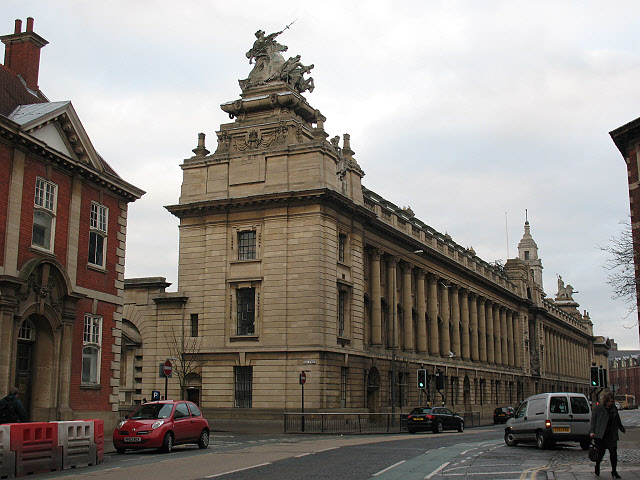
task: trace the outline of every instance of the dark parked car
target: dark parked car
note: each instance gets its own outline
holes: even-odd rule
[[[171,452],[174,445],[192,443],[197,443],[200,448],[207,448],[209,443],[209,425],[197,406],[191,402],[183,401],[166,400],[146,403],[137,408],[127,419],[119,423],[113,433],[113,444],[118,454],[124,453],[126,449],[158,448],[167,453]]]
[[[494,410],[493,417],[493,423],[496,424],[501,423],[505,423],[510,419],[514,417],[515,413],[515,409],[511,407],[499,407]]]
[[[460,432],[464,431],[464,419],[447,408],[443,407],[419,407],[413,409],[407,417],[407,428],[409,433],[413,434],[419,431],[431,430],[435,433],[440,433],[444,430],[456,430]]]

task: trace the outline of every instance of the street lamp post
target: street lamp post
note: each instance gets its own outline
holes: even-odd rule
[[[391,414],[392,412],[391,426],[395,427],[395,415],[396,393],[396,308],[396,278],[397,274],[396,267],[397,264],[394,264],[392,284],[392,357],[391,361],[392,367],[391,390],[391,399],[392,403]]]

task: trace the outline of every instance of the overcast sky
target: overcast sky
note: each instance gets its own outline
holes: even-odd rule
[[[178,203],[182,173],[179,165],[193,153],[199,131],[207,134],[207,147],[214,152],[219,125],[230,121],[218,105],[239,98],[238,79],[246,78],[251,68],[245,55],[259,28],[272,33],[297,20],[279,39],[290,48],[285,55],[301,55],[303,64],[314,64],[315,91],[304,96],[327,117],[325,128],[331,137],[349,132],[356,159],[366,174],[362,184],[400,207],[410,206],[419,219],[490,262],[516,256],[526,211],[544,268],[544,288],[550,298],[556,297],[558,273],[579,292],[573,296],[591,316],[595,334],[614,338],[622,349],[639,349],[637,319],[620,300],[614,302],[604,266],[606,255],[597,248],[620,231],[619,222],[628,218],[629,206],[625,162],[607,132],[640,117],[640,56],[638,24],[640,1],[439,1],[325,0],[321,2],[262,1],[130,0],[3,0],[0,4],[0,34],[12,34],[15,19],[35,18],[34,30],[51,43],[42,49],[39,86],[51,101],[71,100],[95,147],[123,178],[148,192],[129,207],[126,277],[163,276],[177,288],[178,221],[162,207]]]

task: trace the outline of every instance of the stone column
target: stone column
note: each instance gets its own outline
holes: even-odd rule
[[[480,359],[479,354],[479,334],[478,311],[477,295],[469,291],[470,327],[470,345],[471,361],[477,361]]]
[[[451,350],[456,356],[462,357],[460,335],[460,312],[459,289],[457,285],[453,285],[450,287],[451,295],[451,322],[452,326],[451,333],[452,337],[451,342]]]
[[[445,357],[448,356],[451,348],[450,339],[450,316],[449,293],[449,287],[442,285],[441,294],[440,317],[442,318],[442,322],[440,332],[440,355]]]
[[[514,312],[513,318],[514,324],[515,351],[515,368],[522,368],[522,342],[523,342],[521,325],[520,316],[520,312]]]
[[[493,308],[493,303],[489,299],[485,303],[486,315],[487,341],[487,363],[495,363],[495,352],[494,331]]]
[[[416,298],[417,320],[417,350],[421,353],[428,353],[427,336],[426,313],[425,288],[425,272],[421,269],[416,269]]]
[[[389,314],[390,316],[391,330],[390,334],[391,344],[394,345],[397,350],[399,346],[399,333],[397,307],[397,273],[396,269],[398,260],[396,257],[392,257],[389,261],[388,267],[389,281],[388,279],[390,310]],[[395,339],[393,339],[393,331],[395,331]]]
[[[544,366],[543,371],[547,374],[551,371],[549,370],[550,364],[550,356],[549,331],[545,326],[543,335],[544,339],[544,353],[542,357],[544,362]]]
[[[497,304],[494,304],[493,309],[494,331],[494,340],[495,350],[494,352],[496,365],[500,365],[503,364],[502,351],[502,346],[501,341],[502,335],[500,319],[500,311],[501,307]]]
[[[403,320],[404,349],[408,351],[415,351],[414,339],[414,335],[412,293],[412,266],[407,263],[402,263],[402,270],[403,277],[402,286],[402,299],[404,322]]]
[[[507,328],[507,341],[508,361],[508,365],[512,368],[515,364],[514,338],[513,321],[513,312],[509,310],[505,312],[505,320]]]
[[[501,333],[500,340],[502,356],[501,363],[505,366],[509,365],[508,357],[509,359],[508,348],[508,334],[506,318],[506,307],[502,306],[499,310],[499,316]]]
[[[470,335],[469,331],[470,325],[469,298],[469,292],[465,289],[461,289],[461,323],[462,327],[461,342],[461,359],[468,360],[471,358],[470,353]]]
[[[75,316],[75,312],[64,311],[63,314],[63,321],[61,325],[62,335],[60,347],[60,361],[58,398],[58,416],[60,420],[73,420],[73,413],[70,406],[71,361],[73,338],[73,321]]]
[[[481,362],[488,362],[487,335],[486,308],[486,301],[484,298],[478,297],[477,305],[478,311],[478,320],[479,324],[478,328],[479,350],[479,358]]]
[[[429,301],[428,300],[429,321],[429,332],[428,332],[430,343],[430,355],[440,355],[439,341],[438,309],[438,300],[437,289],[438,277],[428,273]]]
[[[371,253],[372,257],[371,275],[372,291],[372,314],[371,339],[372,345],[382,345],[382,323],[381,300],[381,275],[380,260],[382,252],[377,249],[373,249]]]

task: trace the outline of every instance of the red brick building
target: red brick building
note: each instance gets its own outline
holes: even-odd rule
[[[33,31],[33,19],[29,17],[24,33],[21,20],[16,20],[14,33],[0,37],[5,46],[4,66],[0,64],[0,394],[17,385],[31,421],[42,421],[92,417],[114,421],[117,417],[120,369],[121,322],[123,304],[124,260],[128,204],[142,196],[145,192],[123,180],[95,150],[70,101],[50,102],[38,87],[40,51],[48,42]]]
[[[610,132],[611,137],[624,158],[627,168],[629,192],[633,245],[636,281],[636,296],[638,319],[639,335],[640,337],[640,283],[638,280],[640,269],[640,117]]]

